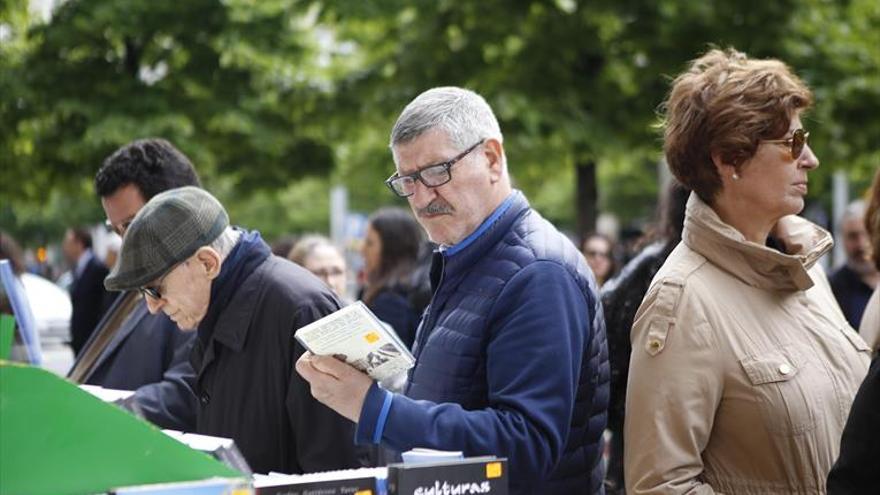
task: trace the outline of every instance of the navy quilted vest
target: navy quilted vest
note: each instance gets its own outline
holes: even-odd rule
[[[481,235],[459,252],[452,255],[435,252],[431,274],[434,295],[418,330],[414,352],[418,363],[411,373],[406,395],[411,398],[460,404],[465,410],[477,410],[495,407],[487,383],[487,347],[499,325],[492,315],[503,315],[508,308],[498,307],[506,302],[500,296],[509,280],[532,263],[547,261],[561,265],[574,280],[585,300],[589,328],[583,328],[583,349],[572,352],[576,364],[560,363],[560,369],[580,364],[570,425],[559,425],[560,431],[567,431],[564,449],[555,456],[558,460],[546,479],[534,479],[536,474],[511,471],[511,493],[603,493],[602,433],[605,427],[609,394],[609,370],[604,320],[595,282],[582,256],[569,240],[529,206],[525,198],[517,190],[509,208]],[[512,469],[526,460],[515,458],[500,444],[495,452],[469,453],[466,455],[489,454],[509,457]],[[492,358],[508,360],[505,366],[519,366],[516,355]],[[540,306],[543,293],[528,294],[528,300]],[[549,373],[537,380],[554,380],[554,375]]]

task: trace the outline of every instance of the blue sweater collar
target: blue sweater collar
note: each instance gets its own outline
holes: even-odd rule
[[[514,190],[508,196],[478,228],[464,239],[458,243],[445,249],[440,250],[444,256],[451,257],[464,250],[487,232],[510,208],[514,203],[515,199],[522,197],[521,192]]]

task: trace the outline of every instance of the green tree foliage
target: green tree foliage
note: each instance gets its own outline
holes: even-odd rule
[[[308,13],[295,8],[294,2],[279,0],[255,2],[243,0],[213,1],[127,0],[95,2],[73,0],[60,3],[47,23],[26,19],[24,6],[14,11],[20,17],[7,25],[15,29],[14,43],[4,43],[4,64],[0,81],[3,85],[2,124],[4,131],[0,138],[4,175],[0,192],[17,206],[3,212],[4,221],[19,219],[21,209],[47,208],[50,191],[59,191],[72,202],[87,202],[94,208],[53,211],[63,223],[100,220],[96,198],[88,187],[103,159],[118,146],[138,137],[163,136],[180,146],[191,158],[209,186],[221,179],[232,185],[226,198],[234,204],[261,190],[275,190],[308,175],[327,175],[335,165],[332,151],[322,138],[318,117],[330,75],[316,63],[319,43]]]
[[[365,128],[386,134],[394,116],[407,101],[423,90],[436,85],[463,85],[483,93],[495,108],[505,130],[511,166],[518,183],[552,219],[571,226],[574,182],[570,169],[597,162],[600,170],[599,198],[587,198],[628,218],[645,215],[657,193],[656,162],[661,156],[656,110],[668,90],[670,79],[710,46],[733,46],[756,57],[776,57],[787,61],[817,89],[817,126],[834,119],[833,133],[857,133],[858,140],[829,154],[826,163],[847,167],[854,163],[863,171],[876,164],[876,118],[870,128],[862,129],[866,115],[876,115],[878,62],[877,3],[867,0],[844,3],[817,0],[680,2],[675,0],[621,2],[560,0],[518,2],[486,0],[479,2],[361,2],[354,8],[349,1],[321,2],[323,19],[360,48],[364,69],[353,73],[337,94],[339,109],[354,109],[353,120],[368,119],[386,124]],[[375,161],[387,173],[391,171],[387,158]],[[388,153],[361,149],[358,156]],[[821,131],[817,144],[830,144]],[[827,175],[828,166],[818,175],[822,183]],[[382,138],[364,141],[385,144]]]
[[[867,188],[874,173],[880,166],[880,88],[880,3],[872,0],[854,0],[847,2],[813,1],[808,8],[797,10],[797,30],[783,42],[791,61],[814,89],[817,105],[807,123],[812,129],[811,139],[819,157],[826,166],[824,172],[834,169],[842,169],[848,172],[854,195],[860,195]]]
[[[755,57],[777,57],[787,62],[815,89],[817,106],[806,121],[823,166],[815,173],[810,195],[827,195],[830,170],[846,169],[859,190],[878,165],[880,80],[880,5],[874,0],[778,0],[708,0],[704,2],[595,0],[469,1],[226,0],[222,1],[118,0],[60,2],[47,23],[31,17],[25,0],[10,0],[0,6],[0,162],[2,169],[0,221],[32,235],[38,228],[101,218],[89,184],[102,159],[119,145],[139,136],[160,135],[173,141],[189,154],[207,183],[229,207],[234,220],[270,233],[326,229],[330,183],[347,184],[353,208],[365,211],[396,200],[381,183],[394,170],[387,144],[389,130],[400,109],[419,92],[436,85],[462,85],[485,94],[501,121],[513,178],[545,215],[565,228],[590,226],[585,209],[612,211],[627,221],[648,216],[655,203],[661,144],[657,112],[674,75],[711,46],[735,47]]]

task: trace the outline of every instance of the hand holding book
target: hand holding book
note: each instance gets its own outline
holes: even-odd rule
[[[412,355],[393,330],[379,320],[362,302],[358,301],[296,331],[295,338],[312,354],[320,356],[328,355],[333,356],[364,372],[377,381],[385,380],[411,368],[415,361]]]
[[[296,364],[296,371],[310,384],[312,396],[320,402],[355,423],[359,421],[362,407],[367,393],[374,382],[369,376],[347,364],[331,356],[318,356],[306,351],[299,359]]]
[[[391,328],[379,321],[362,302],[357,302],[301,328],[295,333],[295,337],[309,352],[304,353],[296,363],[297,372],[310,384],[312,395],[319,401],[354,422],[358,422],[366,393],[375,381],[388,380],[412,367],[415,361],[412,355]]]

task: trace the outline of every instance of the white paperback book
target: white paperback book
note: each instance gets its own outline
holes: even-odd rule
[[[331,355],[366,373],[378,382],[390,379],[414,366],[415,359],[391,327],[381,322],[360,300],[295,331],[295,337],[307,350],[316,355]]]

